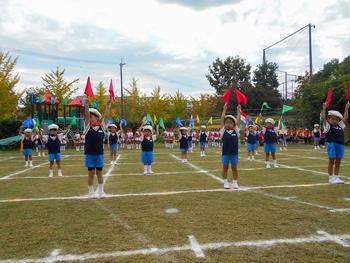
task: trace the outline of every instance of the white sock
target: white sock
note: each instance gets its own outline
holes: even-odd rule
[[[26,165],[29,165],[29,161],[26,161]]]
[[[144,172],[146,172],[147,174],[148,170],[148,165],[144,165]]]
[[[52,173],[53,175],[53,169],[49,169],[51,175]]]
[[[29,164],[32,165],[32,161],[29,161]]]
[[[239,181],[237,180],[232,179],[234,180],[231,182],[236,183]]]
[[[93,193],[94,192],[94,188],[92,184],[91,187],[89,184],[88,189],[90,193]]]
[[[62,176],[62,170],[60,169],[58,169],[58,174],[61,174]]]
[[[273,160],[273,164],[276,165],[277,165],[277,160]]]
[[[102,184],[98,184],[98,192],[100,193],[104,192],[104,185]]]
[[[227,183],[229,181],[226,179],[224,179],[224,183]]]

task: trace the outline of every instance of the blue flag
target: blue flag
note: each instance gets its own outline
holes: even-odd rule
[[[176,122],[177,125],[179,126],[183,126],[182,122],[181,121],[180,117],[177,117]]]
[[[190,126],[194,127],[195,123],[195,121],[192,115],[191,114],[190,121]]]

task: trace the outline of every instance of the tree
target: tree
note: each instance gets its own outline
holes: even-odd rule
[[[143,105],[141,103],[142,101],[140,96],[140,92],[137,85],[137,80],[134,78],[132,78],[129,83],[129,88],[125,88],[126,92],[128,95],[125,99],[125,108],[126,118],[128,122],[133,124],[136,125],[140,124],[143,116],[145,112],[144,111]]]
[[[68,100],[71,96],[78,88],[74,88],[73,85],[79,81],[79,79],[74,79],[70,82],[65,80],[65,69],[61,70],[57,67],[55,71],[51,71],[50,73],[46,73],[42,78],[43,87],[49,91],[54,97],[58,98],[61,103],[64,99]]]
[[[213,113],[215,109],[214,105],[213,105],[210,103],[209,102],[212,96],[213,95],[205,94],[200,94],[199,100],[193,97],[191,97],[192,107],[193,107],[193,111],[197,116],[197,114],[202,117],[210,117]]]
[[[171,108],[171,118],[175,120],[178,116],[179,117],[182,119],[188,117],[187,114],[187,100],[183,94],[178,90],[177,90],[174,96],[171,96],[171,100],[170,104]]]
[[[221,95],[224,93],[228,86],[235,87],[238,85],[238,87],[243,86],[250,81],[250,73],[251,67],[249,63],[246,63],[245,59],[239,57],[239,56],[234,57],[228,56],[224,61],[218,58],[209,66],[209,72],[206,76],[211,86],[215,88],[217,94]]]
[[[164,94],[162,96],[160,86],[157,86],[152,90],[150,99],[147,102],[145,106],[147,113],[148,113],[152,114],[152,118],[154,114],[155,116],[156,114],[157,118],[162,117],[166,120],[170,117],[169,107],[170,103],[169,97],[168,96]]]
[[[277,68],[278,70],[278,66],[276,63],[268,62],[264,63],[266,64],[262,64],[258,65],[254,72],[253,82],[255,86],[257,86],[261,87],[265,89],[277,89],[279,84],[276,72]]]
[[[13,58],[9,53],[4,53],[0,52],[0,120],[8,119],[12,117],[16,116],[16,112],[18,100],[21,96],[15,92],[15,88],[19,81],[19,76],[13,73],[15,66],[17,62],[17,58]]]
[[[104,87],[103,82],[99,82],[97,87],[96,88],[95,100],[98,104],[98,110],[101,112],[105,110],[106,105],[108,98],[107,94],[106,96],[107,89]]]

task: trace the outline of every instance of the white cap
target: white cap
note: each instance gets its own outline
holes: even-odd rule
[[[273,126],[275,123],[275,121],[271,118],[267,118],[265,121],[265,123],[271,123]]]
[[[152,132],[153,132],[153,127],[151,125],[147,125],[142,128],[143,131],[148,130]]]
[[[202,125],[199,127],[205,129],[207,127],[204,125]]]
[[[328,110],[328,116],[334,116],[340,118],[342,121],[343,117],[342,114],[339,112],[334,110],[330,110],[329,112]]]
[[[251,127],[255,128],[255,125],[254,124],[250,124],[247,126],[248,128]]]
[[[32,129],[28,128],[24,130],[24,133],[32,133]]]
[[[180,130],[188,130],[187,127],[180,127]]]
[[[100,120],[102,117],[102,116],[100,112],[96,109],[92,108],[89,108],[89,113],[94,115],[98,117]]]
[[[317,124],[314,124],[314,127],[319,127],[321,125]]]
[[[114,124],[109,124],[108,127],[113,127],[117,129],[117,126]]]
[[[236,123],[237,122],[236,118],[232,115],[227,115],[226,114],[225,119],[230,118],[231,119]]]
[[[51,130],[58,130],[59,128],[59,126],[55,124],[52,124],[48,126],[48,129]]]

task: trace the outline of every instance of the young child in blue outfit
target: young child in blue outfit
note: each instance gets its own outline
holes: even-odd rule
[[[228,182],[227,177],[229,165],[231,164],[231,168],[233,177],[232,186],[233,189],[239,189],[238,182],[238,173],[237,166],[239,162],[238,153],[239,142],[240,122],[239,123],[240,117],[241,107],[239,104],[237,107],[237,117],[230,115],[226,115],[227,108],[228,104],[224,104],[223,111],[221,117],[221,121],[220,125],[221,125],[220,135],[222,143],[222,155],[221,159],[223,165],[222,174],[224,181],[224,188],[229,190],[230,186]]]
[[[348,112],[350,107],[350,103],[348,102],[345,107],[344,113],[344,117],[337,111],[332,110],[328,111],[328,115],[326,117],[326,107],[324,104],[323,107],[322,113],[324,132],[326,133],[326,137],[328,156],[329,160],[328,165],[329,183],[334,184],[340,184],[345,183],[339,177],[339,173],[341,161],[344,156],[344,134],[345,124],[348,120]]]
[[[205,153],[205,148],[207,143],[207,139],[208,135],[206,131],[206,126],[204,125],[203,124],[200,128],[199,138],[200,150],[200,155],[201,157],[205,157],[206,156]]]
[[[180,127],[179,138],[178,137],[180,145],[181,157],[182,163],[187,163],[187,155],[189,147],[188,138],[188,129],[185,127]]]
[[[314,142],[314,148],[315,150],[320,149],[320,141],[321,139],[320,126],[319,124],[315,124],[312,133],[313,138]]]
[[[102,198],[106,197],[104,190],[103,170],[104,164],[104,152],[103,147],[104,139],[107,128],[107,122],[109,117],[109,113],[111,104],[110,98],[107,103],[103,119],[99,111],[90,107],[90,101],[86,98],[85,111],[85,121],[84,125],[85,145],[84,149],[85,159],[85,165],[88,170],[88,188],[89,198],[96,198],[93,185],[93,180],[96,173],[98,181],[98,197]]]
[[[157,127],[155,135],[153,132],[153,128],[152,126],[147,124],[141,127],[142,133],[140,138],[141,142],[141,162],[143,163],[144,167],[144,174],[152,174],[154,173],[151,168],[152,164],[154,161],[154,156],[153,152],[154,148],[154,143],[156,140],[159,133],[158,126]]]
[[[118,131],[118,127],[114,124],[109,124],[109,126],[110,130],[108,139],[109,143],[110,153],[110,163],[111,165],[115,165],[116,163],[116,156],[118,148],[119,139],[122,129],[122,125],[120,125],[121,130]]]
[[[281,126],[281,122],[279,120],[278,128],[274,127],[275,123],[275,121],[271,118],[267,118],[265,121],[266,126],[263,128],[264,140],[264,144],[265,160],[266,168],[271,168],[270,161],[269,162],[270,152],[273,160],[273,164],[275,168],[278,168],[278,166],[276,158],[276,147],[278,130],[279,130]]]
[[[25,167],[33,167],[32,158],[32,151],[34,144],[34,138],[32,133],[32,129],[28,128],[27,127],[22,135],[21,133],[21,138],[23,146],[23,148],[22,152],[25,159]],[[22,133],[22,130],[19,132]]]
[[[251,124],[252,125],[248,125],[246,133],[247,141],[248,161],[249,160],[255,160],[256,146],[257,137],[256,135],[255,126]]]

